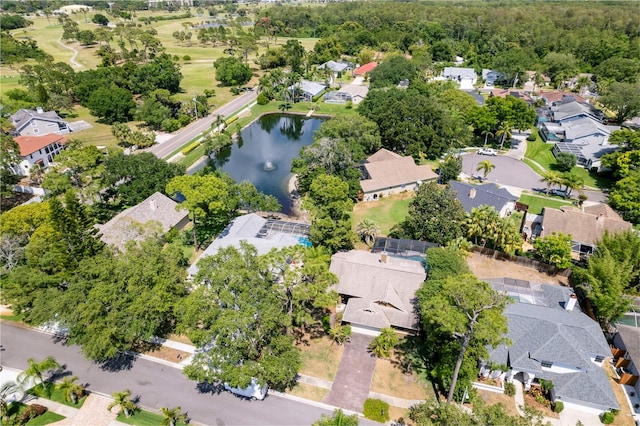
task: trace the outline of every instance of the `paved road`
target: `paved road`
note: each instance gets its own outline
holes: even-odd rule
[[[497,167],[487,175],[487,181],[503,185],[510,186],[532,190],[547,187],[541,180],[541,177],[537,174],[525,163],[516,159],[504,155],[492,156],[481,155],[475,153],[462,155],[463,161],[462,173],[474,176],[482,175],[482,173],[476,171],[477,165],[482,161],[488,160]],[[588,201],[601,202],[606,202],[606,195],[598,191],[585,190],[584,193],[588,196]]]
[[[163,143],[156,145],[148,150],[161,159],[168,157],[172,153],[206,130],[210,128],[212,123],[216,120],[217,116],[220,115],[225,118],[241,108],[250,104],[257,98],[257,91],[248,91],[234,99],[230,102],[219,108],[207,116],[201,119],[195,121],[179,132],[170,139]]]
[[[88,390],[109,394],[129,388],[133,395],[139,395],[141,405],[158,409],[164,406],[172,407],[179,406],[195,421],[209,425],[310,425],[322,415],[332,413],[313,406],[270,395],[263,401],[252,402],[240,399],[226,392],[216,394],[199,392],[195,382],[188,380],[180,370],[138,358],[124,370],[114,371],[86,360],[77,346],[66,346],[61,343],[55,343],[50,335],[23,328],[7,322],[1,322],[1,343],[5,350],[0,353],[0,361],[2,365],[23,370],[27,367],[26,359],[30,357],[41,359],[49,355],[54,356],[59,363],[66,365],[67,370],[79,377],[80,383],[88,383]]]

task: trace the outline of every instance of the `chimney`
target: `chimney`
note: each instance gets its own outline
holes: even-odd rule
[[[596,218],[597,221],[602,220],[602,219],[604,216],[603,212],[602,214],[601,212]]]
[[[564,305],[565,310],[569,311],[573,311],[574,308],[577,303],[577,295],[576,297],[575,293],[572,293],[567,300],[566,302],[565,300],[565,307]]]
[[[387,253],[388,252],[384,251],[382,253],[381,251],[380,262],[383,263],[387,264],[387,257],[388,259]]]
[[[469,193],[469,198],[474,199],[476,195],[477,190],[474,188],[472,188]]]
[[[36,109],[37,113],[42,114],[44,113],[44,111],[42,107],[40,106],[39,105]]]
[[[151,200],[149,204],[152,211],[156,211],[157,209],[156,201],[155,200]]]

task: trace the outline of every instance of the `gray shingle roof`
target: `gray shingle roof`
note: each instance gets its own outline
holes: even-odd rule
[[[471,68],[451,67],[445,67],[442,76],[449,78],[462,78],[473,79],[477,77],[475,70]]]
[[[545,297],[537,301],[541,304],[521,303],[513,303],[505,309],[509,330],[507,337],[512,341],[512,346],[502,345],[490,352],[491,360],[498,363],[507,364],[514,370],[535,374],[535,377],[552,381],[554,385],[554,392],[557,398],[574,401],[606,410],[619,407],[605,371],[589,358],[597,355],[605,357],[610,356],[610,350],[599,324],[577,309],[570,311],[564,309],[562,302],[572,292],[568,288],[544,284],[530,283],[535,287],[542,289]],[[558,366],[565,366],[579,371],[563,373],[552,372],[541,367],[541,361],[549,361]],[[486,280],[493,286],[500,283],[500,279]]]
[[[490,183],[479,185],[471,185],[466,183],[455,181],[450,181],[449,184],[452,190],[456,192],[456,196],[464,208],[465,212],[470,213],[472,209],[484,205],[494,207],[499,213],[506,204],[517,199],[517,198],[504,188],[499,188],[496,184]]]
[[[336,61],[331,60],[327,62],[317,67],[319,68],[317,69],[322,69],[327,68],[334,72],[341,72],[346,70],[350,67],[349,63],[340,62],[336,62]]]
[[[157,224],[159,232],[163,234],[187,218],[188,214],[187,210],[176,210],[177,203],[168,197],[158,192],[156,192],[139,204],[123,211],[106,223],[102,225],[96,225],[102,235],[101,238],[105,243],[122,249],[128,241],[141,239],[147,237],[149,232],[142,232],[139,225],[153,222]]]
[[[381,262],[381,255],[363,251],[353,250],[348,252],[340,252],[333,255],[330,270],[338,276],[339,281],[335,289],[340,294],[353,297],[349,299],[343,317],[344,321],[376,328],[380,328],[391,325],[408,329],[418,329],[418,319],[414,309],[415,292],[419,289],[426,277],[425,269],[421,262],[388,256],[386,262]]]
[[[17,133],[24,127],[33,119],[37,119],[46,121],[57,122],[66,122],[54,111],[39,112],[35,110],[25,109],[21,109],[9,117],[10,121],[14,126]]]
[[[259,238],[258,235],[263,226],[267,223],[267,220],[253,213],[235,218],[219,236],[214,240],[188,269],[189,275],[195,276],[199,270],[198,263],[204,258],[215,255],[220,249],[231,246],[239,248],[242,240],[256,247],[259,255],[268,253],[272,249],[278,249],[299,244],[298,237],[286,234],[274,233],[264,238]]]

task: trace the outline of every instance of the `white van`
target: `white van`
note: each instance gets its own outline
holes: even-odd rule
[[[267,383],[262,386],[258,383],[256,378],[252,378],[251,382],[249,386],[245,388],[239,388],[231,387],[228,383],[224,383],[224,389],[234,394],[253,400],[263,400],[266,396],[268,389]]]

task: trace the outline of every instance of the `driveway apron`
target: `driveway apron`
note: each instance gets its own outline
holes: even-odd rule
[[[331,390],[324,400],[325,403],[357,412],[362,412],[365,401],[368,397],[376,362],[376,358],[369,353],[368,348],[369,344],[373,338],[362,334],[352,333],[350,342],[345,345],[345,349],[334,381]]]

